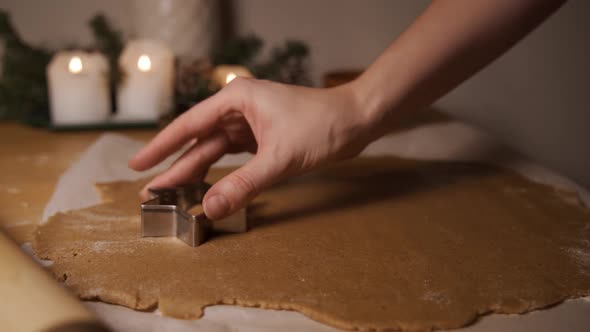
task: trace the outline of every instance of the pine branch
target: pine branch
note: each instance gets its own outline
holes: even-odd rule
[[[52,53],[45,49],[31,46],[24,42],[15,30],[7,12],[0,10],[0,39],[4,41],[5,50],[3,60],[3,72],[0,82],[0,119],[23,119],[35,113],[43,117],[48,117],[48,107],[47,86],[45,74],[46,67],[52,57]]]
[[[111,87],[111,91],[116,91],[117,84],[119,83],[122,78],[122,73],[119,67],[118,60],[123,49],[124,43],[120,32],[112,28],[110,23],[106,17],[102,14],[98,14],[89,21],[89,25],[93,33],[96,48],[107,57],[110,69],[109,74],[109,82]]]
[[[252,35],[244,37],[235,38],[225,43],[218,51],[213,54],[212,61],[213,65],[218,65],[227,64],[248,66],[252,64],[256,56],[258,55],[264,44],[262,40],[256,36]]]
[[[307,62],[309,55],[309,49],[303,41],[289,40],[281,47],[274,48],[268,60],[261,62],[257,62],[257,57],[262,49],[263,43],[258,37],[252,35],[247,37],[235,38],[229,41],[213,54],[211,61],[212,65],[219,65],[228,64],[245,66],[252,70],[255,77],[263,79],[267,79],[289,84],[310,85]],[[193,105],[214,94],[216,90],[212,90],[207,73],[212,68],[205,66],[201,66],[198,61],[196,66],[181,67],[177,79],[175,95],[177,113],[182,113]]]
[[[304,42],[296,40],[287,40],[282,47],[276,47],[272,50],[270,59],[260,64],[254,66],[254,73],[256,77],[280,82],[289,84],[306,85],[310,85],[311,81],[308,74],[307,60],[309,55],[309,48]]]

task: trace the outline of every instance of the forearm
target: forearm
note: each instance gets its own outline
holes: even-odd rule
[[[214,96],[198,104],[175,120],[129,162],[130,166],[137,170],[145,170],[154,166],[192,140],[197,139],[169,170],[154,179],[147,187],[161,187],[193,182],[206,174],[209,167],[226,153],[255,150],[255,155],[249,162],[217,182],[208,192],[204,200],[205,212],[210,219],[220,219],[243,207],[262,190],[286,177],[308,171],[327,162],[355,156],[372,140],[387,132],[401,115],[428,105],[497,57],[537,25],[561,4],[560,0],[440,0],[433,3],[360,78],[349,84],[329,90],[303,88],[263,81],[241,78],[236,79]]]
[[[425,11],[368,69],[362,76],[353,83],[360,103],[366,110],[373,123],[378,124],[376,132],[382,135],[395,126],[396,120],[405,114],[424,108],[432,103],[491,62],[507,50],[561,6],[563,0],[439,0],[433,2]]]

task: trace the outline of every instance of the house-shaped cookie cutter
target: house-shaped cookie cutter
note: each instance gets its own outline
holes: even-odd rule
[[[211,233],[241,233],[247,230],[246,210],[242,209],[230,216],[220,220],[209,220],[203,212],[194,215],[188,212],[190,208],[201,204],[204,196],[211,185],[203,182],[193,185],[189,185],[167,188],[149,188],[151,199],[141,204],[141,237],[165,237],[174,236],[191,246],[195,247],[206,241]]]

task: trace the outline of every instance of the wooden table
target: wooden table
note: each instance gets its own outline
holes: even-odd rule
[[[54,190],[56,183],[60,176],[80,154],[104,132],[97,131],[89,132],[53,132],[41,129],[36,129],[13,123],[0,123],[0,202],[0,224],[13,239],[20,243],[29,241],[35,226],[40,220],[45,206]],[[133,138],[146,141],[155,135],[158,130],[122,130],[114,132],[129,136]]]

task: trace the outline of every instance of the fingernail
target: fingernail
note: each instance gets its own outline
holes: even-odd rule
[[[139,193],[139,197],[143,200],[145,200],[149,199],[149,195],[148,192],[147,187],[143,187]]]
[[[211,197],[206,200],[204,206],[204,210],[205,214],[208,218],[213,220],[223,218],[229,211],[230,206],[228,202],[224,195],[219,194]]]

